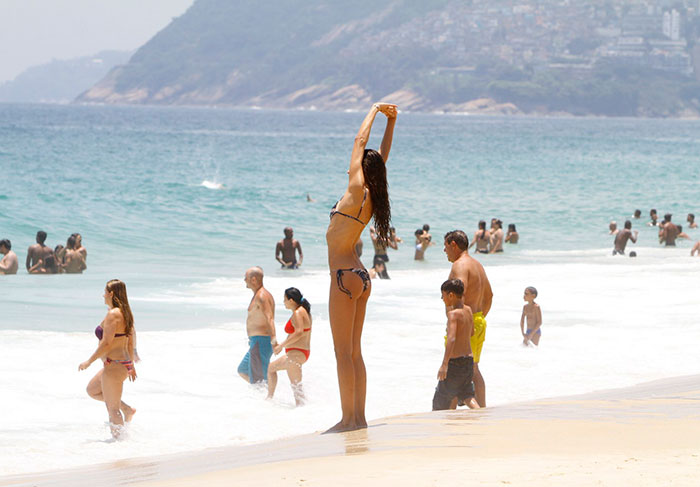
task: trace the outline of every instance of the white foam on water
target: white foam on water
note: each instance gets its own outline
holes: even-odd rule
[[[215,190],[220,190],[225,188],[225,185],[221,183],[216,182],[207,180],[203,180],[200,186],[210,189]]]
[[[0,356],[0,476],[228,445],[246,444],[322,430],[336,423],[340,416],[334,355],[328,320],[327,300],[330,275],[324,271],[268,275],[264,283],[276,299],[276,320],[279,335],[290,313],[281,306],[284,288],[298,286],[312,304],[313,324],[311,358],[303,368],[308,405],[296,409],[287,377],[282,372],[274,401],[265,401],[265,388],[249,386],[237,376],[236,369],[247,348],[244,322],[234,320],[221,326],[182,331],[139,331],[139,352],[144,360],[137,365],[138,381],[125,384],[123,400],[138,409],[125,441],[111,442],[104,405],[87,397],[84,386],[99,369],[96,363],[86,372],[77,372],[78,364],[93,352],[97,341],[93,334],[34,331],[0,331],[4,351]],[[646,259],[595,257],[583,252],[572,256],[573,263],[490,264],[499,261],[483,258],[495,293],[481,364],[490,405],[632,385],[640,382],[700,372],[700,357],[694,346],[700,342],[700,302],[696,299],[700,259],[688,259],[685,250],[656,250],[661,253],[643,251]],[[438,288],[449,272],[446,262],[443,269],[391,271],[392,281],[374,281],[363,336],[363,350],[368,372],[367,416],[370,420],[390,415],[429,410],[442,355],[445,318]],[[141,299],[159,302],[186,300],[199,306],[243,312],[251,297],[241,278],[220,279]],[[541,347],[523,348],[519,325],[524,287],[537,286],[543,318]]]

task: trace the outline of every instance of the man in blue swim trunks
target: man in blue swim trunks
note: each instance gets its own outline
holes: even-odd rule
[[[273,347],[277,345],[276,334],[274,323],[274,313],[275,305],[273,297],[263,286],[263,270],[259,267],[252,267],[246,271],[244,279],[247,287],[253,291],[254,295],[248,307],[248,314],[246,323],[249,342],[249,349],[238,368],[239,375],[250,384],[267,380],[268,367],[273,351]]]

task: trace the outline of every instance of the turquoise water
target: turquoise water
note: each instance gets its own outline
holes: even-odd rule
[[[47,230],[52,247],[77,230],[88,250],[88,269],[84,275],[0,276],[0,476],[275,439],[322,430],[337,422],[339,409],[334,357],[327,314],[329,276],[326,264],[325,234],[330,206],[343,194],[352,141],[364,114],[170,108],[0,105],[0,238],[9,238],[22,263],[38,229]],[[689,211],[700,216],[697,170],[700,165],[700,122],[672,120],[492,118],[401,113],[388,168],[394,224],[406,242],[390,254],[390,281],[373,281],[363,337],[363,352],[368,370],[367,419],[430,410],[436,374],[443,356],[444,310],[438,291],[450,268],[439,244],[427,250],[425,262],[413,261],[412,232],[427,221],[438,243],[445,231],[463,227],[471,237],[479,219],[498,218],[517,225],[522,241],[499,255],[479,255],[495,292],[480,368],[486,379],[488,405],[599,390],[700,371],[697,286],[700,260],[687,255],[700,230],[687,230],[692,239],[671,250],[659,247],[655,229],[644,225],[651,206],[681,224]],[[298,286],[313,305],[312,355],[303,372],[308,405],[297,410],[284,375],[273,401],[264,401],[265,391],[242,382],[234,371],[246,348],[245,312],[252,293],[242,283],[244,269],[259,264],[266,270],[265,284],[275,298],[278,335],[289,315],[282,305],[283,289]],[[127,282],[139,340],[138,380],[125,386],[124,399],[139,410],[124,442],[109,443],[104,406],[86,397],[85,386],[99,365],[79,374],[77,367],[97,346],[92,331],[105,313],[102,294],[105,282],[115,276]],[[537,286],[544,324],[540,349],[522,347],[519,326],[524,286]],[[612,257],[608,221],[623,222],[638,207],[646,217],[633,223],[639,233],[638,258]],[[306,254],[302,271],[280,271],[273,250],[286,225],[293,226]],[[380,116],[371,145],[376,147],[384,127]],[[365,232],[365,264],[373,259],[369,237]]]
[[[21,293],[4,293],[10,307],[0,328],[72,329],[75,319],[56,323],[26,309],[65,303],[64,297],[53,294],[54,282],[74,286],[74,295],[86,297],[113,275],[121,277],[139,294],[239,275],[250,265],[260,265],[268,272],[278,272],[273,249],[285,225],[291,225],[305,252],[305,270],[326,268],[325,232],[329,209],[344,191],[349,157],[354,135],[364,114],[173,108],[0,105],[0,168],[4,183],[0,187],[0,234],[11,241],[22,262],[38,228],[49,232],[48,244],[64,243],[70,232],[80,232],[89,251],[89,271],[83,276],[49,277],[50,286],[37,290],[38,280],[26,277],[0,283]],[[400,114],[388,171],[394,223],[400,236],[410,243],[414,229],[427,222],[436,236],[457,227],[472,235],[478,220],[498,216],[506,224],[515,222],[522,237],[518,250],[583,250],[609,246],[606,225],[611,218],[622,222],[636,208],[674,213],[676,222],[692,210],[700,216],[700,197],[695,174],[700,162],[700,122],[679,120],[511,118]],[[203,327],[223,317],[212,310],[199,310],[196,318],[175,307],[143,310],[161,317],[173,310],[167,326],[162,319],[146,320],[145,327]],[[414,263],[407,245],[404,256],[391,263],[390,270],[445,266],[440,247],[429,250],[427,263]],[[370,145],[377,147],[384,127],[380,115]],[[44,301],[27,303],[25,295],[45,291],[49,296]],[[371,262],[370,240],[365,232],[365,262]],[[71,303],[72,310],[94,306],[81,301]],[[219,191],[201,185],[205,181],[224,185]],[[317,203],[305,201],[308,192]]]

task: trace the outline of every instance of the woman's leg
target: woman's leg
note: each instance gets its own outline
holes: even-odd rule
[[[295,400],[296,405],[299,406],[303,405],[305,401],[302,385],[302,364],[305,363],[306,359],[305,355],[301,352],[296,350],[291,350],[288,354],[288,359],[286,365],[286,369],[291,385]]]
[[[355,402],[354,406],[355,412],[355,423],[358,428],[368,427],[365,417],[366,387],[366,370],[361,351],[361,340],[367,304],[371,291],[371,283],[368,288],[357,300],[355,317],[353,326],[352,343],[352,358],[355,377]]]
[[[121,428],[124,422],[120,409],[121,403],[121,398],[123,387],[123,383],[127,376],[127,372],[125,367],[119,364],[112,363],[103,369],[102,380],[102,391],[109,417],[111,433],[114,438],[118,438],[121,432]]]
[[[284,369],[287,358],[286,354],[278,359],[270,363],[268,367],[268,375],[267,379],[268,383],[268,392],[267,399],[272,399],[274,395],[276,389],[278,377],[277,372]]]
[[[104,369],[101,369],[90,381],[86,389],[89,396],[94,399],[104,402],[104,399],[102,391],[102,377]],[[130,422],[136,410],[121,400],[120,409],[123,414],[125,422]]]
[[[328,430],[327,433],[353,430],[358,428],[356,421],[356,386],[355,367],[353,359],[353,330],[358,299],[362,295],[364,284],[360,277],[349,271],[345,271],[342,276],[344,288],[350,292],[352,297],[340,290],[338,284],[335,280],[335,275],[331,275],[331,284],[329,302],[329,315],[336,359],[342,414],[341,421]]]

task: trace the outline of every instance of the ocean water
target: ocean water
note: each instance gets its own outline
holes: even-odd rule
[[[327,309],[329,278],[324,237],[331,205],[343,194],[352,142],[364,114],[174,108],[0,105],[0,238],[9,238],[22,263],[38,229],[47,231],[49,245],[63,244],[70,233],[79,231],[88,250],[88,270],[84,275],[0,276],[0,475],[64,468],[128,458],[263,441],[326,429],[339,419],[339,401]],[[442,355],[445,316],[438,289],[450,269],[439,242],[445,232],[459,227],[472,236],[478,220],[496,217],[517,225],[522,241],[499,255],[476,256],[484,265],[495,293],[481,364],[489,405],[624,386],[654,379],[699,372],[700,259],[688,257],[692,243],[700,239],[700,231],[685,228],[691,239],[670,250],[657,245],[656,229],[645,226],[649,209],[673,213],[675,222],[683,223],[688,212],[699,214],[700,121],[615,119],[511,118],[400,114],[388,169],[394,226],[406,242],[390,254],[390,281],[374,281],[362,344],[368,371],[367,419],[429,409]],[[278,334],[289,316],[281,301],[285,287],[298,286],[313,305],[312,354],[303,371],[308,405],[295,409],[287,378],[282,374],[274,401],[264,401],[265,391],[240,381],[235,370],[246,349],[245,312],[252,293],[243,286],[243,272],[254,264],[265,268],[265,284],[275,297]],[[103,404],[89,399],[83,390],[99,365],[79,373],[76,366],[92,354],[97,343],[92,331],[106,313],[101,296],[106,280],[116,277],[126,281],[139,335],[138,381],[125,385],[124,400],[138,409],[125,441],[111,442]],[[543,335],[540,348],[522,348],[519,327],[523,288],[536,285],[543,312]],[[638,207],[646,218],[632,221],[640,242],[628,245],[639,257],[612,257],[607,225],[612,218],[621,224]],[[279,270],[273,248],[289,224],[304,249],[304,267],[296,272]],[[428,249],[425,262],[413,261],[412,234],[422,223],[429,223],[437,245]],[[370,146],[377,147],[384,127],[380,116]],[[373,254],[367,232],[363,260],[369,266]]]

